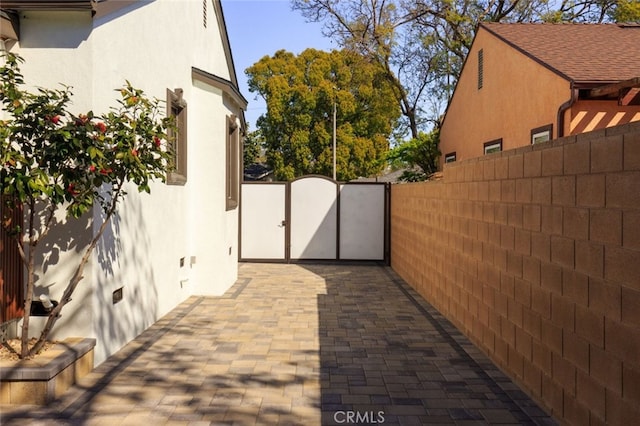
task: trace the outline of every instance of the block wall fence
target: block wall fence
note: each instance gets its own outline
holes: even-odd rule
[[[441,181],[393,185],[391,199],[391,265],[395,271],[494,360],[511,377],[563,423],[578,425],[635,424],[640,417],[640,123],[634,123],[446,165]]]

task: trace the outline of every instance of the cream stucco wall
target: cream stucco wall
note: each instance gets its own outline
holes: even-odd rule
[[[456,152],[458,161],[483,155],[485,143],[502,137],[504,150],[530,144],[531,130],[549,124],[553,124],[554,139],[557,135],[557,114],[559,106],[569,100],[571,95],[569,82],[518,51],[508,46],[484,29],[480,27],[449,106],[441,131],[440,149],[443,157],[450,152]],[[483,87],[478,90],[478,51],[483,49]]]
[[[198,184],[197,191],[189,203],[190,221],[194,226],[192,245],[197,256],[192,273],[194,292],[207,295],[220,295],[237,279],[238,208],[226,212],[225,171],[227,120],[230,111],[220,90],[196,80],[192,94],[194,102],[200,108],[190,111],[190,119],[197,130],[196,138],[202,142],[196,151],[192,150],[189,154],[192,159],[193,180]],[[222,162],[220,167],[212,167],[212,160]]]
[[[227,115],[240,115],[239,106],[225,100],[222,91],[192,80],[192,66],[226,79],[230,78],[213,6],[209,3],[207,28],[202,25],[202,0],[157,0],[121,10],[111,15],[93,19],[86,12],[27,12],[21,16],[21,40],[9,49],[26,58],[23,70],[26,80],[41,86],[52,87],[60,82],[74,86],[73,109],[79,112],[91,109],[97,113],[106,112],[119,95],[115,90],[123,85],[126,79],[149,95],[164,100],[168,89],[182,88],[188,107],[188,181],[182,186],[152,183],[150,196],[131,188],[93,257],[76,297],[64,311],[52,337],[80,336],[97,338],[96,365],[101,362],[191,294],[222,294],[237,279],[238,210],[225,211],[225,152]],[[49,293],[54,299],[61,294],[72,267],[80,255],[79,248],[70,252],[56,251],[56,264],[40,272],[41,284],[48,286],[37,291]],[[68,234],[85,241],[98,229],[87,219],[67,229]],[[124,298],[120,303],[112,304],[112,292],[122,286]],[[93,215],[100,217],[100,210],[96,208]]]

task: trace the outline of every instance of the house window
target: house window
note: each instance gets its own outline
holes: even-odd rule
[[[237,117],[234,115],[227,117],[226,154],[226,209],[229,210],[235,209],[238,205],[239,195],[240,161],[240,131],[237,121]]]
[[[174,89],[174,91],[167,89],[167,114],[175,118],[175,129],[168,132],[172,154],[169,166],[169,173],[167,179],[167,183],[173,185],[184,185],[187,180],[187,104],[183,97],[183,89]]]
[[[449,163],[457,161],[456,160],[456,152],[450,152],[452,153],[445,154],[444,161],[445,163]]]
[[[552,124],[548,125],[537,128],[531,130],[531,143],[534,144],[550,141],[552,137]]]
[[[478,89],[481,89],[483,86],[483,49],[478,50]]]
[[[491,141],[484,144],[484,153],[485,155],[493,153],[502,151],[502,139],[498,139]]]

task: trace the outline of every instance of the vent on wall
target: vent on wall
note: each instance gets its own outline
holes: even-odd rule
[[[203,24],[204,28],[207,28],[207,1],[209,0],[203,0]]]
[[[483,86],[483,49],[478,50],[478,89],[481,89]]]
[[[121,287],[113,292],[112,298],[113,302],[114,305],[122,301],[123,297],[123,287]]]

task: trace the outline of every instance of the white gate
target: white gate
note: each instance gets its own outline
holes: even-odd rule
[[[270,260],[280,260],[285,258],[286,226],[285,218],[286,214],[285,205],[287,184],[242,184],[240,247],[242,251],[241,257]]]
[[[388,183],[339,183],[322,176],[306,176],[288,183],[278,182],[246,182],[241,185],[240,220],[240,260],[265,261],[316,260],[365,260],[388,261]]]

